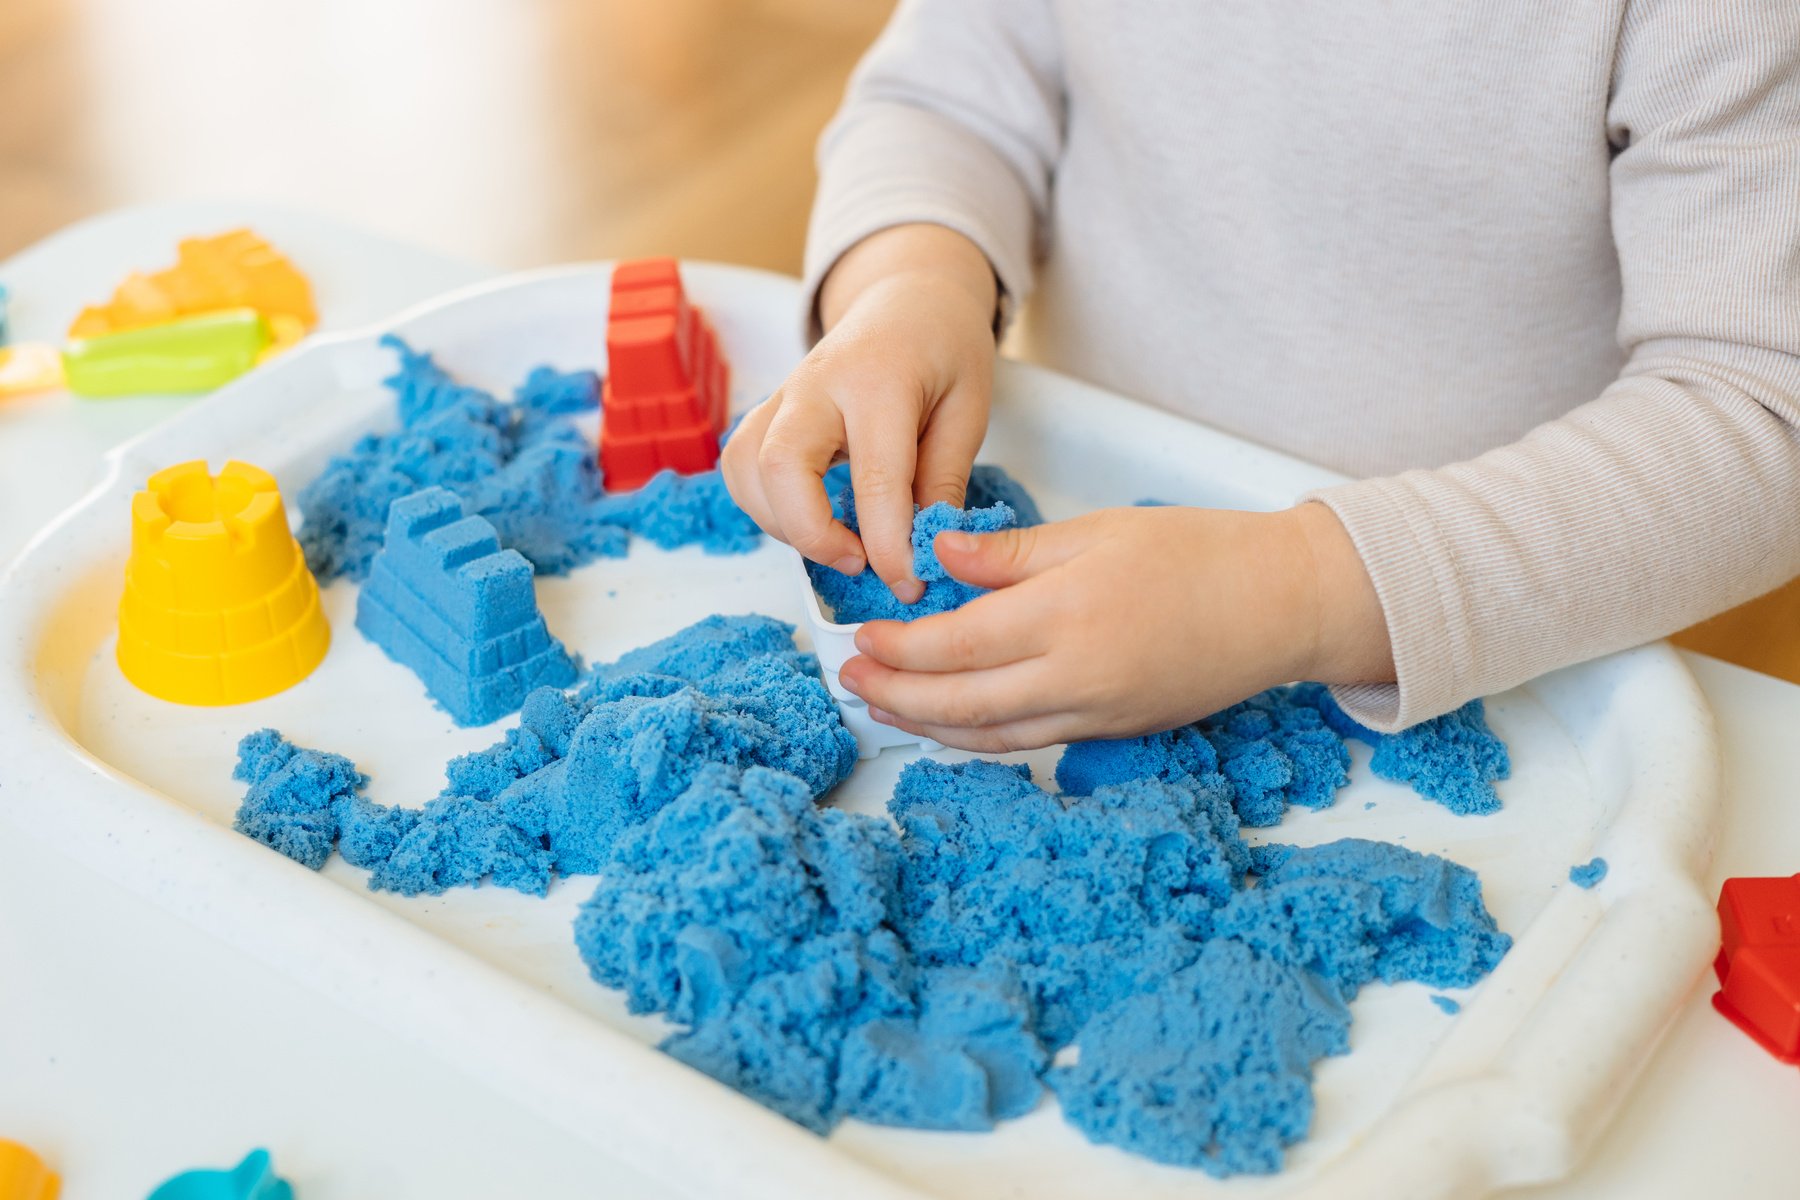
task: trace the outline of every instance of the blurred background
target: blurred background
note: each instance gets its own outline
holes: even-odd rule
[[[127,204],[180,199],[256,199],[311,209],[496,268],[521,268],[561,261],[666,254],[798,271],[814,181],[813,142],[835,108],[850,70],[891,12],[889,0],[153,0],[0,0],[0,259],[82,217]],[[1800,682],[1800,584],[1681,635],[1681,644]]]
[[[812,148],[857,58],[888,17],[889,0],[229,0],[0,0],[0,258],[77,219],[124,204],[187,198],[261,199],[320,211],[498,268],[658,253],[797,271],[813,184]]]

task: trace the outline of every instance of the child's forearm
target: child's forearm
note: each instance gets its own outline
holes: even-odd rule
[[[1307,550],[1311,569],[1302,573],[1315,588],[1314,615],[1308,626],[1318,639],[1304,673],[1310,678],[1336,684],[1393,682],[1395,673],[1391,641],[1382,605],[1370,575],[1343,523],[1327,506],[1319,503],[1304,503],[1280,515],[1291,520]]]
[[[830,331],[859,298],[875,284],[911,280],[949,286],[969,296],[975,312],[995,313],[998,301],[998,286],[994,272],[983,252],[966,237],[942,225],[919,223],[883,228],[852,247],[832,266],[819,291],[819,314],[823,330]]]

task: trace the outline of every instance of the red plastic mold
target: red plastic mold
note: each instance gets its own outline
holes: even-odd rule
[[[600,459],[607,491],[621,491],[639,488],[660,470],[670,469],[689,475],[716,467],[728,410],[729,368],[719,350],[716,335],[703,313],[686,301],[675,260],[660,258],[619,263],[613,273],[607,331],[608,372],[602,392],[603,420],[600,442]]]
[[[1722,947],[1714,965],[1722,989],[1713,996],[1713,1005],[1777,1058],[1789,1064],[1800,1064],[1800,874],[1788,878],[1736,878],[1725,881],[1718,904],[1722,933]]]

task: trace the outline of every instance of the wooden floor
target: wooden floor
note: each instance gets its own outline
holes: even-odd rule
[[[188,197],[251,197],[320,210],[503,268],[650,252],[719,259],[791,271],[798,267],[813,182],[812,142],[835,106],[850,68],[891,10],[891,0],[312,0],[279,4],[242,0],[0,0],[0,258],[80,217],[123,204]],[[1800,682],[1800,585],[1683,634],[1682,644]]]

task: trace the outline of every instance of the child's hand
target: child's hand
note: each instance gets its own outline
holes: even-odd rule
[[[1391,650],[1379,600],[1345,530],[1326,506],[1311,503],[1268,514],[1174,507],[1102,510],[1071,521],[986,535],[942,533],[935,544],[946,570],[969,583],[1000,589],[957,610],[908,623],[868,622],[856,636],[861,655],[845,663],[839,679],[868,703],[876,719],[959,748],[986,752],[1026,749],[1079,739],[1136,735],[1186,724],[1275,684],[1306,678],[1336,683],[1392,680]]]
[[[997,285],[987,259],[967,238],[939,226],[913,225],[885,230],[856,245],[831,271],[821,297],[821,315],[828,332],[771,398],[747,415],[722,453],[723,475],[735,501],[768,533],[789,543],[810,559],[854,575],[868,563],[903,602],[915,602],[923,589],[912,573],[911,535],[914,506],[944,500],[960,505],[972,463],[985,434],[995,351],[993,328]],[[834,519],[820,479],[845,454],[850,457],[861,538]]]

